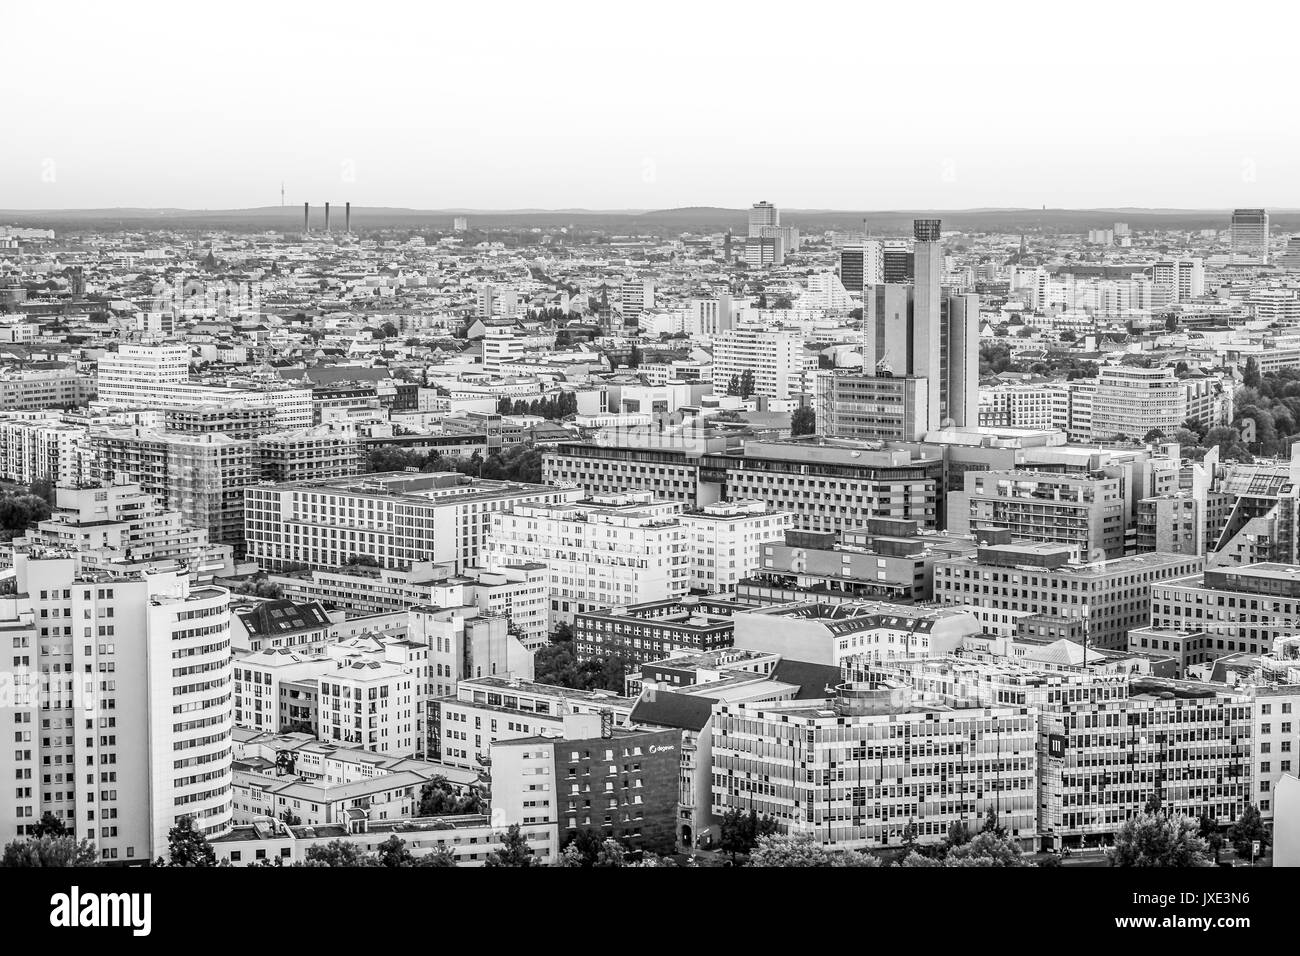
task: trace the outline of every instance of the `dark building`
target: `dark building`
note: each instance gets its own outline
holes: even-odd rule
[[[618,656],[633,664],[657,661],[679,652],[701,652],[729,647],[733,644],[734,624],[730,617],[735,611],[748,609],[748,605],[703,597],[651,602],[578,613],[574,619],[574,644],[579,660],[601,660]]]

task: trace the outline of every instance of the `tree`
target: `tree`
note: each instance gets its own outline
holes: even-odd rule
[[[739,390],[740,398],[747,400],[754,392],[755,384],[755,377],[752,369],[746,368],[741,375]]]
[[[478,788],[471,786],[461,794],[444,776],[438,775],[433,777],[422,787],[417,810],[418,816],[424,817],[472,814],[483,814],[486,810],[486,805],[482,795]]]
[[[726,394],[729,396],[740,396],[740,377],[734,374],[729,378]]]
[[[720,826],[720,848],[725,852],[730,853],[734,862],[738,854],[748,853],[756,846],[759,839],[777,833],[777,822],[767,817],[759,817],[752,808],[747,814],[737,808],[731,808],[723,816]]]
[[[305,865],[317,867],[367,867],[380,865],[376,857],[366,852],[358,844],[340,839],[334,839],[323,845],[319,844],[309,847],[305,855]]]
[[[816,415],[812,406],[804,405],[796,409],[791,418],[791,436],[796,436],[816,433]]]
[[[1243,385],[1249,388],[1258,388],[1261,383],[1261,377],[1257,361],[1252,357],[1248,357],[1243,372]]]
[[[413,865],[413,857],[405,841],[394,834],[378,847],[376,852],[379,865],[390,868],[409,867]]]
[[[67,829],[64,823],[50,811],[46,811],[34,828],[34,835],[38,837],[62,837],[68,835]]]
[[[1207,844],[1214,854],[1214,863],[1218,863],[1224,839],[1215,821],[1207,814],[1203,814],[1199,821],[1199,835]]]
[[[0,861],[0,867],[92,867],[99,866],[98,854],[93,844],[88,840],[77,841],[73,836],[47,836],[16,840],[5,845]]]
[[[1001,828],[995,829],[986,828],[961,845],[951,848],[944,857],[944,866],[956,866],[975,865],[987,867],[1015,867],[1022,866],[1021,852],[1018,846]]]
[[[534,856],[534,852],[523,836],[519,824],[511,824],[499,847],[485,861],[486,867],[529,867],[539,865]]]
[[[429,853],[415,858],[411,865],[417,867],[453,867],[457,866],[455,855],[451,850],[444,848],[438,848]]]
[[[301,817],[295,814],[286,807],[280,818],[287,826],[299,826],[302,822]]]
[[[169,851],[169,867],[211,867],[216,865],[216,854],[201,831],[195,829],[193,818],[185,815],[168,833]]]
[[[819,844],[815,842],[811,834],[804,833],[790,836],[780,835],[770,835],[759,838],[749,858],[749,865],[753,867],[807,867],[831,865],[831,854]]]
[[[1173,816],[1161,811],[1132,816],[1116,831],[1114,848],[1110,852],[1111,864],[1118,867],[1196,867],[1209,865],[1207,844],[1199,835],[1196,821],[1184,815]]]
[[[602,842],[593,866],[597,868],[606,868],[623,867],[627,865],[626,851],[619,842],[611,838],[607,838]]]
[[[788,310],[794,307],[790,298],[784,294],[776,297],[771,308],[779,310]]]
[[[1227,838],[1240,858],[1252,859],[1252,842],[1259,841],[1261,851],[1269,846],[1270,836],[1264,825],[1258,807],[1253,804],[1248,804],[1236,821],[1232,823],[1227,832]]]
[[[1158,428],[1153,428],[1144,436],[1143,443],[1151,443],[1158,442],[1164,439],[1165,437],[1164,433]]]

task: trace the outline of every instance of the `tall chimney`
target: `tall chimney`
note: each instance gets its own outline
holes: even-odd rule
[[[303,233],[307,235],[310,231],[309,216],[309,203],[304,201],[304,224]]]
[[[330,203],[326,202],[324,205],[324,230],[327,235],[330,231]]]
[[[346,234],[350,235],[350,201],[345,203],[345,230]]]

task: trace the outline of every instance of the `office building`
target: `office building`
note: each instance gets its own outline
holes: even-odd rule
[[[940,561],[974,551],[974,539],[926,531],[918,521],[869,518],[863,527],[844,531],[841,535],[824,531],[787,530],[784,540],[763,545],[760,565],[753,574],[740,582],[735,592],[738,599],[757,604],[815,601],[832,604],[868,600],[876,600],[902,604],[932,601],[935,565]]]
[[[581,493],[539,485],[471,478],[457,473],[422,473],[388,472],[348,478],[308,480],[275,485],[263,483],[247,486],[245,523],[249,557],[265,569],[277,572],[307,567],[338,567],[365,556],[384,568],[404,568],[421,561],[452,564],[457,570],[477,563],[495,514],[525,502],[555,503],[577,499]]]
[[[1250,265],[1254,264],[1267,265],[1269,261],[1269,217],[1266,209],[1234,209],[1230,223],[1230,263],[1236,265],[1241,264]]]
[[[1276,642],[1300,631],[1300,567],[1273,563],[1260,563],[1243,566],[1216,567],[1163,583],[1154,589],[1151,598],[1151,626],[1173,630],[1206,633],[1212,641],[1211,650],[1217,658],[1235,653],[1266,654],[1272,651]]]
[[[1187,391],[1171,367],[1146,368],[1138,366],[1115,365],[1102,367],[1093,401],[1091,427],[1093,441],[1109,441],[1144,438],[1151,430],[1158,430],[1165,435],[1173,435],[1188,418]]]
[[[862,655],[881,660],[918,656],[942,656],[960,647],[965,637],[982,633],[979,620],[968,609],[949,607],[922,607],[865,601],[831,604],[811,601],[754,608],[733,613],[734,647],[817,664],[837,665],[847,656]]]
[[[879,241],[867,240],[858,244],[841,249],[839,273],[841,284],[848,293],[860,296],[873,287],[885,281],[884,254],[884,245]]]
[[[1043,849],[1090,846],[1110,840],[1125,821],[1139,813],[1155,797],[1169,813],[1206,816],[1222,827],[1239,817],[1251,795],[1252,708],[1249,696],[1224,687],[1131,674],[1103,674],[1055,671],[1007,660],[983,662],[951,658],[845,665],[847,680],[881,680],[912,693],[912,699],[961,712],[968,708],[1000,707],[1027,708],[1036,721],[1037,752],[1035,837]],[[947,772],[949,782],[960,768],[960,760]]]
[[[748,226],[748,238],[761,237],[764,227],[780,227],[780,216],[778,208],[766,201],[761,201],[753,204],[749,213]]]
[[[1014,841],[1030,846],[1037,833],[1037,719],[1029,707],[1003,704],[957,709],[917,705],[893,690],[860,683],[841,683],[823,699],[715,704],[712,729],[713,815],[750,810],[775,821],[782,833],[807,835],[827,849],[862,850],[902,845],[910,832],[918,844],[939,844],[956,823],[978,832],[991,811]]]
[[[635,665],[656,661],[680,653],[708,652],[732,646],[734,626],[730,615],[749,606],[709,596],[663,600],[581,612],[573,617],[574,648],[579,660],[604,660],[615,656]]]
[[[1100,648],[1127,649],[1129,631],[1152,623],[1153,589],[1201,570],[1202,560],[1199,556],[1152,553],[1099,561],[1077,561],[1073,545],[1017,543],[980,546],[975,554],[938,562],[934,572],[934,598],[941,604],[968,607],[981,617],[986,632],[1013,632],[1020,612],[1082,621],[1086,639]]]

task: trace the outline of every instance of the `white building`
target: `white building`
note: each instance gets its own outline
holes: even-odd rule
[[[802,334],[798,332],[753,326],[739,326],[714,336],[713,390],[716,395],[726,395],[732,379],[742,380],[747,370],[753,374],[753,394],[781,400],[796,398],[811,389],[812,376],[819,369],[816,356],[806,351]]]
[[[484,548],[484,563],[489,567],[535,561],[548,567],[550,595],[550,624],[571,623],[574,612],[681,596],[689,589],[690,573],[687,534],[680,517],[681,503],[656,500],[650,492],[548,504],[522,504],[496,515]]]
[[[103,861],[149,861],[167,852],[169,830],[183,817],[193,817],[196,828],[211,838],[228,830],[231,820],[231,707],[232,673],[229,646],[229,591],[215,587],[192,587],[182,568],[119,575],[80,572],[73,552],[19,549],[12,572],[15,590],[0,600],[0,630],[13,661],[10,677],[15,703],[0,715],[8,745],[0,753],[0,775],[6,782],[5,798],[0,798],[0,832],[6,839],[30,835],[44,813],[51,812],[78,838],[91,840]]]
[[[739,581],[754,574],[762,564],[763,545],[784,542],[785,530],[794,527],[794,514],[771,509],[763,501],[741,500],[708,505],[700,509],[685,512],[680,516],[687,538],[690,572],[689,585],[691,589],[714,593],[734,593]]]

